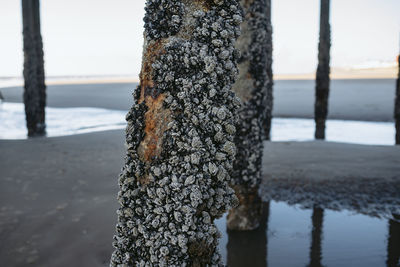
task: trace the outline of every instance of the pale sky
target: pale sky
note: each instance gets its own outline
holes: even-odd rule
[[[45,67],[47,76],[82,75],[138,75],[141,63],[144,4],[145,0],[41,0],[41,17],[45,54]],[[346,67],[358,65],[371,61],[394,62],[399,52],[400,18],[400,0],[331,0],[332,48],[332,67]],[[309,73],[316,70],[319,23],[319,0],[272,0],[272,16],[274,31],[274,72],[278,74]],[[22,25],[20,0],[0,0],[0,76],[21,76],[23,60],[22,45]]]

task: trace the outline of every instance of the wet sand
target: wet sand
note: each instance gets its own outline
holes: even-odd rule
[[[111,245],[116,219],[115,211],[118,206],[116,199],[118,174],[122,166],[125,148],[123,130],[110,131],[63,137],[12,141],[0,140],[0,166],[1,172],[0,181],[0,258],[5,266],[71,266],[106,266],[112,249]],[[314,142],[290,143],[266,143],[264,162],[265,184],[269,183],[269,178],[293,179],[298,184],[303,178],[314,181],[342,181],[348,179],[352,181],[348,193],[352,193],[351,189],[367,180],[387,188],[395,188],[399,193],[400,183],[400,147],[366,146],[334,143]],[[346,188],[345,185],[335,184],[340,187]]]
[[[263,168],[264,178],[261,192],[265,201],[272,199],[276,201],[283,201],[289,204],[299,204],[305,208],[312,208],[316,205],[325,209],[341,210],[345,209],[375,217],[393,219],[393,214],[400,214],[400,146],[370,146],[317,141],[311,142],[275,142],[267,144],[264,151]]]
[[[354,120],[377,121],[393,121],[394,102],[395,92],[395,79],[349,79],[347,80],[333,80],[331,86],[331,92],[329,102],[329,119],[335,119]],[[132,98],[131,94],[137,83],[102,83],[100,84],[80,84],[48,85],[48,106],[53,107],[99,107],[112,109],[127,110],[132,106]],[[274,88],[274,116],[279,117],[313,118],[314,92],[315,84],[313,80],[276,80]],[[22,102],[22,87],[10,87],[1,89],[7,102]]]

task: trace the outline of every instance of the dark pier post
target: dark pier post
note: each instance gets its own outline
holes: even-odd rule
[[[400,54],[397,59],[398,63],[398,68],[399,68],[398,72],[398,76],[396,84],[396,91],[395,110],[394,115],[395,119],[396,131],[396,145],[400,145]]]
[[[244,266],[261,267],[267,267],[267,257],[268,235],[268,223],[270,211],[270,202],[266,202],[262,204],[262,213],[260,227],[251,231],[246,231],[228,230],[227,259],[227,265],[230,267],[240,267]]]
[[[43,52],[43,47],[40,26],[40,9],[39,0],[22,0],[23,26],[24,60],[24,69],[23,73],[25,82],[24,89],[24,98],[26,121],[29,137],[45,135],[45,119],[46,91]]]
[[[322,248],[323,222],[324,210],[318,207],[314,207],[312,217],[312,232],[311,236],[310,257],[310,262],[309,266],[312,267],[320,267],[323,265],[321,264],[322,258]]]
[[[241,26],[242,33],[237,42],[236,47],[241,53],[238,63],[239,75],[237,80],[233,87],[233,91],[242,100],[242,105],[239,111],[239,119],[236,134],[235,143],[237,147],[237,154],[234,163],[234,168],[232,184],[240,203],[238,207],[230,211],[227,221],[227,227],[231,230],[252,230],[258,227],[261,214],[261,199],[258,194],[258,190],[261,180],[262,159],[263,151],[264,130],[266,98],[267,87],[269,82],[267,71],[267,48],[268,40],[267,28],[268,24],[266,0],[242,0],[240,2],[244,12],[244,20]]]
[[[272,67],[273,59],[273,32],[272,21],[271,17],[272,11],[271,0],[266,0],[267,25],[267,36],[266,40],[267,42],[266,46],[267,50],[267,69],[268,81],[266,97],[266,116],[264,124],[265,140],[270,140],[271,138],[272,113],[273,109],[273,71]]]
[[[328,103],[330,83],[330,51],[331,43],[330,14],[330,0],[321,0],[320,15],[320,29],[319,42],[318,65],[316,76],[315,108],[315,124],[316,122],[315,137],[317,139],[325,139],[325,132],[326,120],[328,113]]]
[[[234,46],[239,33],[242,14],[239,3],[234,0],[163,0],[146,0],[144,46],[140,83],[134,93],[135,103],[127,115],[126,141],[127,149],[125,164],[119,178],[119,197],[118,222],[113,244],[115,250],[111,258],[111,266],[222,266],[221,257],[217,249],[218,240],[220,235],[214,222],[238,202],[234,192],[229,186],[236,149],[234,143],[236,116],[240,103],[231,90],[238,71],[236,66],[237,56]]]

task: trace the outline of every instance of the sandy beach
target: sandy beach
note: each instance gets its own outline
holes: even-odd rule
[[[115,211],[118,205],[116,199],[118,189],[117,178],[122,166],[125,151],[123,130],[108,131],[63,137],[8,141],[0,140],[0,240],[0,257],[4,266],[107,266],[112,249],[111,244],[117,217]],[[311,141],[313,142],[281,142],[265,143],[264,160],[264,185],[272,187],[271,183],[278,186],[280,180],[285,185],[293,185],[299,190],[313,189],[322,184],[328,184],[332,193],[343,187],[342,194],[349,195],[362,188],[366,196],[372,195],[374,188],[384,188],[387,192],[384,197],[400,197],[400,148],[393,146],[369,146]],[[346,119],[391,120],[394,80],[362,81],[357,88],[346,86],[332,90],[332,115]],[[55,107],[97,107],[126,110],[131,106],[131,93],[136,84],[119,84],[51,85],[48,91],[48,105]],[[313,83],[278,81],[276,85],[275,116],[311,117]],[[16,102],[21,101],[22,88],[1,89],[7,101]],[[377,107],[371,109],[371,102]],[[264,191],[267,198],[270,192]]]

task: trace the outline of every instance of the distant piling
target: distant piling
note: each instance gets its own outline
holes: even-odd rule
[[[272,113],[273,109],[273,84],[274,86],[273,77],[273,71],[272,67],[273,61],[273,34],[272,17],[271,19],[272,11],[271,0],[266,0],[267,28],[266,26],[267,34],[266,42],[267,58],[267,70],[268,80],[266,100],[266,111],[265,109],[266,114],[264,124],[264,128],[265,140],[270,140],[271,138]]]
[[[326,121],[328,113],[328,102],[330,86],[330,53],[331,41],[330,14],[330,0],[321,0],[320,15],[320,29],[319,42],[318,65],[316,76],[315,108],[315,124],[316,122],[315,137],[317,139],[325,139],[325,135]]]
[[[397,59],[398,63],[398,76],[396,84],[396,89],[395,108],[394,115],[395,119],[396,135],[396,145],[400,145],[400,54]]]
[[[45,135],[45,119],[46,93],[43,52],[43,46],[40,27],[40,5],[39,0],[22,0],[23,26],[23,38],[24,60],[24,68],[23,73],[25,82],[24,87],[24,93],[23,97],[25,106],[26,121],[29,137]]]
[[[228,215],[227,222],[228,229],[233,230],[251,230],[255,229],[259,226],[261,217],[262,210],[261,199],[258,193],[259,186],[261,182],[261,176],[264,134],[265,112],[266,102],[269,80],[267,71],[268,61],[268,26],[267,5],[266,0],[242,0],[240,2],[244,12],[244,20],[241,26],[241,35],[236,44],[237,49],[240,50],[241,56],[238,61],[239,75],[237,80],[233,87],[233,91],[242,100],[242,106],[239,111],[239,119],[235,141],[237,148],[237,154],[234,164],[234,170],[232,178],[232,184],[240,203],[238,207],[231,210]]]
[[[145,10],[145,38],[140,84],[134,93],[135,103],[127,115],[126,143],[127,149],[125,164],[119,179],[120,191],[117,196],[120,206],[117,212],[118,220],[113,245],[115,250],[111,258],[111,266],[222,266],[222,260],[217,248],[220,235],[214,221],[237,203],[234,190],[229,187],[236,148],[234,143],[236,116],[240,103],[231,90],[238,72],[236,64],[238,55],[234,45],[239,34],[242,15],[239,3],[235,0],[191,0],[171,1],[147,0]]]

